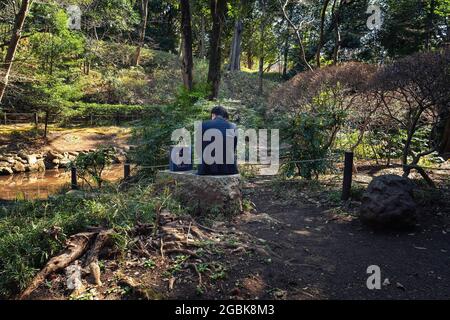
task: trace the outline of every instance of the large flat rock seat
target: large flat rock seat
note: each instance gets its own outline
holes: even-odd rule
[[[158,172],[156,180],[157,184],[161,184],[169,186],[174,197],[178,200],[194,214],[203,215],[216,215],[230,216],[238,214],[242,211],[242,203],[241,180],[240,175],[211,176],[197,175],[195,171],[175,172],[165,171]]]

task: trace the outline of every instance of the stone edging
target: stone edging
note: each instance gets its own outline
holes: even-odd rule
[[[89,150],[85,150],[65,152],[62,153],[55,150],[51,150],[38,153],[22,151],[18,152],[11,152],[3,154],[0,154],[0,175],[11,175],[17,173],[43,171],[50,169],[66,168],[79,154],[91,152],[95,151],[95,149],[91,149]],[[112,147],[113,155],[113,163],[123,163],[126,159],[126,150],[121,148]]]

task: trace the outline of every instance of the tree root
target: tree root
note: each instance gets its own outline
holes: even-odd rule
[[[165,258],[164,253],[164,242],[162,238],[160,240],[160,251],[161,257],[164,259]]]
[[[109,241],[114,231],[111,229],[106,230],[102,229],[95,229],[95,231],[80,233],[71,236],[67,242],[65,251],[61,254],[50,259],[44,267],[34,278],[26,289],[22,293],[19,297],[20,300],[27,299],[33,291],[37,289],[49,275],[60,270],[68,267],[76,260],[86,254],[83,270],[85,274],[91,274],[96,285],[102,285],[100,278],[100,268],[98,264],[98,257],[101,251]],[[94,240],[94,243],[89,250],[89,246]]]
[[[169,249],[164,252],[167,254],[173,254],[175,253],[180,254],[184,254],[189,256],[193,258],[200,258],[195,252],[187,249]]]
[[[55,257],[51,258],[45,266],[34,278],[31,282],[29,286],[25,289],[19,297],[20,301],[28,298],[34,290],[38,288],[39,286],[50,274],[67,267],[74,261],[83,255],[87,249],[90,242],[94,237],[97,233],[89,232],[81,233],[71,236],[67,242],[66,250],[61,254]]]
[[[172,291],[175,283],[176,278],[172,276],[169,280],[168,283],[168,287],[169,291]]]
[[[149,300],[154,300],[157,295],[152,289],[143,287],[141,284],[132,278],[126,275],[119,273],[117,275],[119,279],[117,283],[120,286],[125,286],[130,288],[134,296],[135,296],[142,299]]]
[[[107,230],[103,230],[98,233],[96,237],[95,241],[93,245],[86,255],[85,266],[85,272],[91,274],[95,284],[100,287],[102,284],[100,276],[100,268],[98,264],[98,258],[101,251],[110,240],[111,236],[114,232],[113,228]]]
[[[193,268],[196,273],[198,277],[198,287],[202,287],[203,283],[202,282],[202,276],[197,267],[197,264],[193,263],[185,263],[185,267],[188,268]]]
[[[105,246],[111,238],[111,236],[114,232],[113,228],[112,229],[104,230],[100,231],[96,237],[94,244],[91,248],[87,254],[86,260],[85,263],[85,267],[89,267],[92,263],[98,263],[98,257],[100,253],[100,252]]]

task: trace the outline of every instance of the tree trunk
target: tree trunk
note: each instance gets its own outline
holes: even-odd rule
[[[263,93],[263,83],[264,65],[264,58],[262,55],[259,60],[258,80],[258,93],[261,94]]]
[[[205,18],[202,14],[201,19],[200,38],[200,52],[199,54],[202,59],[206,57],[206,30],[205,32],[206,26]]]
[[[289,33],[288,35],[287,33],[284,47],[283,58],[283,69],[282,74],[283,78],[286,78],[287,76],[288,61],[289,49]]]
[[[22,31],[28,11],[30,3],[30,0],[23,0],[19,11],[15,19],[15,23],[4,63],[2,68],[4,72],[3,81],[0,81],[0,103],[2,102],[11,71],[12,65],[14,58],[21,36]]]
[[[249,48],[249,51],[247,53],[247,68],[251,70],[253,69],[253,54],[251,50]]]
[[[319,40],[318,46],[316,54],[316,63],[318,68],[320,68],[321,64],[320,60],[321,56],[321,50],[323,46],[324,28],[326,15],[326,11],[329,4],[330,0],[325,0],[322,10],[321,15],[320,31]]]
[[[266,21],[264,15],[265,17],[266,9],[266,0],[260,0],[260,4],[262,9],[262,14],[263,16],[261,21],[260,30],[260,38],[259,59],[259,70],[258,74],[259,78],[258,88],[259,94],[263,94],[263,85],[264,63],[264,53],[265,31]]]
[[[137,47],[132,65],[137,66],[139,65],[141,55],[141,51],[144,45],[145,41],[145,37],[147,25],[148,17],[148,10],[149,0],[141,0],[141,7],[142,21],[140,33],[139,43]]]
[[[434,19],[436,7],[436,2],[435,0],[431,0],[430,3],[430,8],[428,13],[427,22],[427,33],[426,44],[427,50],[431,50],[432,48],[432,42],[434,26]]]
[[[303,42],[303,37],[301,33],[301,27],[296,25],[295,24],[291,19],[286,9],[287,5],[290,2],[288,1],[283,5],[280,0],[280,2],[281,8],[285,19],[287,20],[289,24],[295,32],[296,37],[300,48],[300,55],[303,62],[308,69],[312,71],[313,69],[311,65],[309,63],[307,59],[305,50]]]
[[[89,75],[90,73],[90,62],[88,58],[85,58],[83,62],[83,72],[85,75]]]
[[[234,34],[230,52],[230,63],[228,67],[229,72],[230,71],[239,71],[240,69],[241,53],[241,45],[243,28],[243,24],[242,20],[237,20],[235,24],[234,30]]]
[[[181,19],[183,42],[183,52],[182,71],[184,87],[188,90],[192,90],[193,84],[193,66],[192,43],[192,37],[191,14],[190,9],[189,0],[181,0],[180,6],[181,10]]]
[[[44,139],[48,138],[47,137],[48,129],[49,113],[47,110],[45,113],[44,133],[43,136]]]
[[[443,136],[443,140],[441,144],[440,152],[445,159],[449,159],[450,157],[450,115],[447,119],[445,129],[444,127]]]
[[[210,40],[210,55],[208,75],[208,82],[211,87],[211,93],[209,97],[210,101],[216,99],[218,95],[221,73],[221,37],[225,16],[227,0],[210,0],[210,5],[212,20],[212,28]]]
[[[341,42],[341,37],[339,28],[340,26],[340,11],[343,3],[342,0],[339,3],[338,8],[335,8],[338,0],[335,0],[334,4],[333,5],[334,23],[335,41],[335,45],[333,53],[333,64],[337,64],[338,60],[338,58]]]

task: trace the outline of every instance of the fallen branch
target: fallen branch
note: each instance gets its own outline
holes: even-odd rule
[[[196,253],[190,250],[186,249],[179,249],[173,248],[175,249],[170,249],[165,251],[166,254],[171,254],[175,253],[188,255],[189,256],[193,258],[200,258]]]

